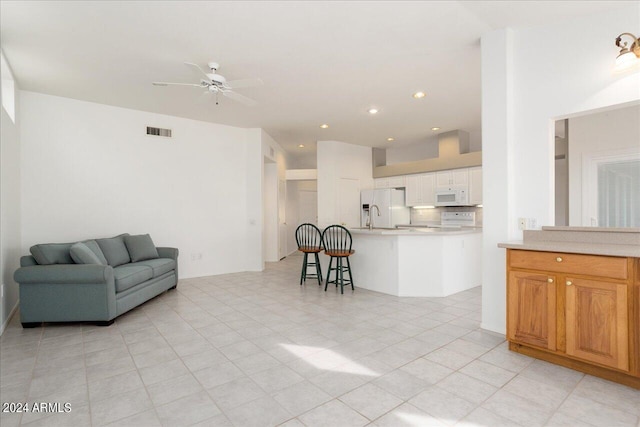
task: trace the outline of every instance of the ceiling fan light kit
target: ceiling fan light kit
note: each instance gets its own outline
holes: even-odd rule
[[[199,66],[194,63],[185,62],[184,64],[188,66],[201,77],[200,84],[189,83],[155,82],[151,83],[156,86],[191,86],[206,89],[208,93],[220,93],[224,96],[248,106],[255,106],[257,102],[241,94],[234,92],[234,89],[241,88],[255,87],[262,85],[262,80],[256,78],[252,79],[233,80],[227,81],[225,77],[216,73],[219,67],[218,63],[212,61],[207,64],[210,70],[209,74]],[[217,97],[216,104],[218,104]]]

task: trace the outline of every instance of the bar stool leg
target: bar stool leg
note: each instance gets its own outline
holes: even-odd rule
[[[315,259],[316,274],[319,286],[321,286],[322,282],[322,274],[321,267],[319,259],[319,256],[317,252],[314,253]]]
[[[308,255],[305,251],[304,253],[301,275],[300,280],[300,285],[302,285],[304,279],[305,281],[306,279],[306,273],[307,255]]]
[[[325,293],[327,290],[328,284],[330,280],[331,267],[333,262],[333,257],[330,258],[330,263],[328,267],[326,280],[325,283]]]
[[[350,266],[349,257],[346,257],[347,264],[349,276],[349,279],[351,284],[352,290],[355,290],[354,285],[353,279],[352,276],[352,271]]]
[[[340,279],[340,284],[341,294],[345,293],[344,292],[344,287],[343,264],[343,259],[341,256],[339,259],[340,269],[339,268]]]

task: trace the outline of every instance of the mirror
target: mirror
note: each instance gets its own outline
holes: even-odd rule
[[[556,121],[555,156],[555,225],[614,227],[640,227],[640,105],[629,105],[603,111],[590,113]]]

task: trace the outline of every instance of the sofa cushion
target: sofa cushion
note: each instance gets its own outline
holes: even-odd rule
[[[70,253],[71,257],[76,264],[102,264],[100,260],[97,256],[85,243],[79,242],[72,245],[70,249]]]
[[[38,244],[31,247],[30,250],[31,254],[39,265],[64,264],[74,264],[70,254],[70,249],[73,243],[51,243],[49,244]]]
[[[99,246],[95,240],[86,240],[81,243],[83,243],[97,256],[100,261],[101,265],[108,265],[108,262]]]
[[[96,241],[104,255],[109,265],[114,267],[131,262],[130,261],[130,257],[123,239],[125,235],[120,235],[112,238],[96,239]]]
[[[176,261],[172,259],[166,258],[156,258],[158,259],[147,260],[129,264],[127,265],[136,266],[146,266],[152,269],[154,278],[158,277],[176,268]]]
[[[153,273],[152,268],[148,266],[127,264],[114,267],[114,273],[116,292],[122,292],[150,279],[153,277]]]
[[[136,262],[146,260],[159,258],[157,250],[149,234],[140,235],[124,236],[124,241],[130,256],[132,262]]]

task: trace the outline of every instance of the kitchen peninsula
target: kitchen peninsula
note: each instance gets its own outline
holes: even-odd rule
[[[481,285],[481,256],[482,232],[480,228],[464,228],[423,228],[401,229],[350,229],[353,239],[353,247],[356,252],[352,257],[351,266],[356,287],[398,296],[425,297],[443,297]]]

